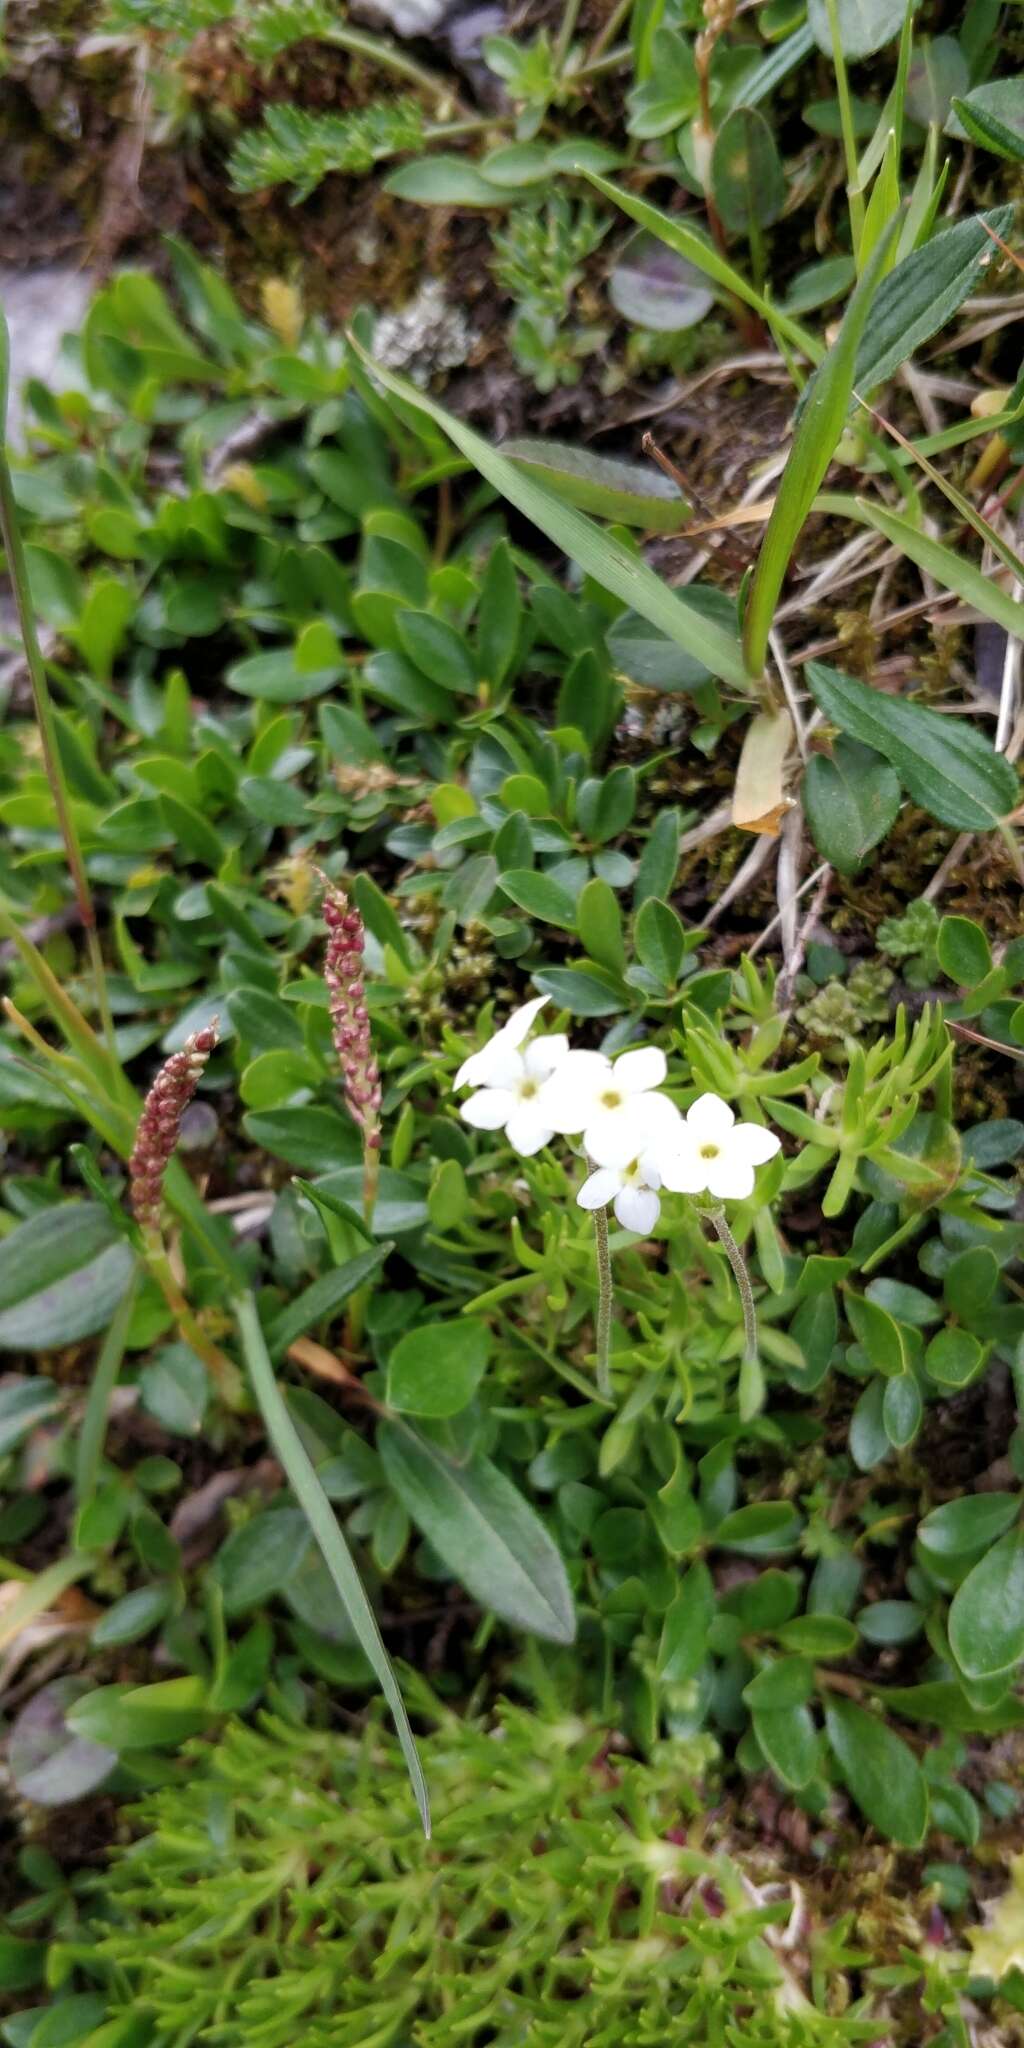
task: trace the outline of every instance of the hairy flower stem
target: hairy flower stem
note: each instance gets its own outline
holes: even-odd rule
[[[9,357],[9,336],[3,313],[0,309],[0,530],[25,654],[44,763],[88,951],[100,1021],[107,1047],[114,1050],[114,1035],[104,967],[91,894],[67,790],[47,676],[35,624],[26,561],[7,456],[6,429]]]
[[[745,1337],[739,1384],[739,1405],[741,1418],[748,1421],[759,1411],[764,1399],[764,1380],[759,1358],[756,1311],[749,1274],[743,1255],[725,1219],[724,1209],[717,1207],[700,1211],[711,1224],[727,1256],[739,1291],[743,1313]]]
[[[605,1400],[611,1401],[613,1397],[611,1373],[611,1333],[613,1302],[613,1287],[608,1228],[608,1215],[606,1207],[594,1210],[595,1242],[598,1283],[598,1303],[596,1327],[596,1374],[598,1391]]]

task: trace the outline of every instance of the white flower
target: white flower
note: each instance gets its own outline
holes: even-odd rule
[[[542,1108],[554,1131],[567,1135],[582,1135],[583,1147],[595,1167],[622,1168],[643,1153],[665,1129],[665,1125],[678,1122],[678,1112],[668,1098],[654,1092],[666,1076],[666,1063],[663,1051],[650,1045],[624,1053],[613,1063],[601,1052],[570,1052],[544,1090]]]
[[[486,1086],[493,1071],[499,1070],[508,1051],[517,1049],[526,1038],[536,1017],[550,998],[543,995],[533,999],[513,1012],[503,1025],[481,1049],[467,1057],[454,1078],[453,1087],[458,1088],[464,1085]]]
[[[568,1055],[568,1039],[563,1033],[538,1037],[521,1052],[508,1042],[499,1047],[496,1037],[485,1050],[488,1054],[487,1083],[461,1105],[460,1114],[472,1127],[487,1130],[503,1130],[510,1145],[522,1156],[531,1156],[549,1142],[555,1132],[542,1106],[542,1088]]]
[[[642,1161],[645,1173],[650,1169],[659,1172],[666,1189],[692,1195],[707,1193],[719,1200],[742,1200],[753,1194],[756,1167],[769,1161],[780,1149],[780,1138],[760,1124],[736,1122],[733,1110],[718,1096],[706,1092],[662,1139],[653,1141]]]
[[[618,1223],[641,1236],[649,1234],[659,1218],[660,1204],[657,1189],[660,1185],[660,1175],[652,1162],[635,1158],[623,1167],[600,1167],[590,1174],[577,1195],[578,1205],[587,1210],[595,1210],[612,1204]]]

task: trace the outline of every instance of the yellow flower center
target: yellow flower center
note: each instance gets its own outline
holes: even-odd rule
[[[700,1157],[704,1159],[714,1159],[718,1157],[720,1149],[715,1143],[707,1143],[700,1147]]]
[[[621,1106],[623,1099],[622,1094],[617,1090],[609,1089],[600,1098],[602,1106],[608,1109],[612,1109]]]

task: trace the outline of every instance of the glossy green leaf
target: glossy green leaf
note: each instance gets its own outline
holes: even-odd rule
[[[962,719],[949,718],[922,705],[882,693],[823,664],[811,661],[806,668],[807,682],[820,709],[844,732],[887,759],[911,798],[939,820],[959,830],[983,830],[995,828],[1018,802],[1018,777],[1012,765],[994,751],[989,741]]]
[[[867,1819],[888,1839],[909,1848],[921,1846],[928,1823],[928,1793],[923,1773],[908,1745],[879,1719],[851,1701],[831,1695],[826,1706],[826,1730],[843,1782]]]
[[[521,437],[502,441],[501,452],[526,474],[539,480],[568,503],[596,517],[657,532],[676,532],[693,514],[677,486],[653,463],[644,465],[555,441]]]
[[[43,1210],[16,1227],[0,1244],[0,1350],[41,1350],[55,1348],[95,1334],[106,1326],[129,1284],[136,1258],[130,1246],[117,1235],[108,1210],[101,1205],[74,1202]]]
[[[873,847],[887,834],[896,817],[900,802],[900,785],[892,767],[876,753],[852,740],[840,737],[831,756],[812,754],[805,770],[801,792],[805,815],[819,853],[842,874],[851,874],[860,867]]]
[[[389,1357],[387,1373],[387,1399],[390,1406],[402,1413],[433,1419],[448,1418],[460,1412],[472,1401],[486,1369],[491,1347],[487,1325],[470,1317],[454,1321],[425,1324],[402,1334]]]
[[[986,935],[979,925],[968,917],[947,915],[941,919],[936,944],[938,959],[944,973],[961,987],[973,988],[985,979],[992,967],[992,954]]]
[[[1007,1532],[970,1572],[955,1595],[949,1614],[949,1639],[958,1664],[968,1678],[981,1680],[1014,1670],[1024,1656],[1024,1530],[1019,1525]]]
[[[482,1606],[515,1626],[562,1645],[574,1641],[575,1615],[563,1559],[538,1517],[509,1479],[487,1459],[479,1456],[464,1464],[455,1464],[437,1445],[397,1424],[384,1424],[377,1442],[388,1478],[412,1519],[456,1578]]]

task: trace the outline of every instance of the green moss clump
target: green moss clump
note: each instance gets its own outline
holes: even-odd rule
[[[81,1939],[56,1946],[53,1977],[69,1984],[75,1967],[106,1978],[111,2019],[129,2011],[148,2026],[153,2045],[201,2041],[222,2048],[455,2048],[662,2048],[670,2041],[749,2048],[839,2048],[876,2037],[879,2023],[843,1976],[838,1950],[827,2010],[816,2004],[807,1948],[789,1949],[782,1939],[794,1908],[790,1885],[771,1881],[759,1892],[723,1854],[706,1850],[697,1784],[713,1753],[705,1737],[663,1746],[646,1764],[620,1755],[608,1733],[573,1717],[543,1716],[507,1705],[486,1726],[458,1720],[418,1687],[413,1706],[435,1720],[422,1748],[438,1822],[434,1841],[423,1841],[398,1748],[374,1725],[355,1735],[313,1731],[267,1717],[259,1729],[231,1724],[216,1746],[193,1745],[174,1781],[148,1793],[130,1818],[137,1839],[94,1884],[91,1916]]]

